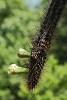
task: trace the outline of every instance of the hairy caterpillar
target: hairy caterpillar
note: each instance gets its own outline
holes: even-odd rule
[[[33,43],[33,47],[31,51],[31,55],[29,63],[29,68],[28,83],[28,88],[31,89],[35,88],[36,84],[37,86],[38,80],[39,78],[44,65],[45,61],[47,57],[47,56],[50,46],[54,31],[55,31],[56,26],[61,14],[62,14],[62,12],[66,2],[66,0],[52,0],[52,1],[49,8],[45,18],[43,17],[44,20],[43,21],[39,31],[39,35],[35,40]]]

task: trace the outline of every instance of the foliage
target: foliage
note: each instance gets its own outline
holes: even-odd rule
[[[16,83],[15,80],[15,79],[17,76],[10,78],[9,79],[9,75],[7,73],[8,66],[13,63],[17,63],[18,64],[20,63],[16,54],[19,48],[22,47],[28,50],[29,51],[31,47],[31,43],[29,37],[34,30],[34,26],[36,26],[37,21],[37,17],[32,15],[35,13],[33,12],[28,10],[28,8],[25,3],[21,0],[0,0],[0,85],[1,89],[0,94],[0,100],[13,100],[13,98],[16,98],[16,100],[19,98],[15,97],[18,94],[14,92],[17,91],[18,87],[18,83],[20,79],[19,77],[16,81]],[[16,84],[13,84],[15,81]],[[11,83],[12,81],[13,83]]]
[[[19,75],[8,75],[7,70],[9,65],[13,63],[16,63],[21,65],[22,63],[22,61],[19,61],[17,56],[16,54],[19,48],[22,47],[27,50],[30,51],[31,46],[31,39],[33,35],[34,37],[34,32],[35,34],[37,29],[34,28],[39,27],[40,19],[42,12],[39,8],[37,10],[33,9],[33,10],[28,9],[27,5],[25,4],[24,0],[0,0],[0,100],[67,100],[66,94],[67,95],[66,89],[67,85],[66,83],[67,79],[67,67],[66,69],[67,64],[66,63],[63,65],[58,65],[58,61],[55,59],[53,55],[50,56],[48,60],[45,68],[42,75],[37,88],[32,92],[27,90],[26,88],[25,75],[24,77]],[[65,21],[66,23],[66,18],[67,17],[63,16],[61,21],[63,22],[64,19],[64,24],[62,23],[63,24],[61,28],[59,25],[58,31],[59,30],[62,36],[63,39],[63,36],[66,37],[66,26]],[[60,44],[56,43],[58,44],[56,44],[59,49],[60,45]],[[60,56],[57,51],[56,55]],[[61,59],[64,60],[65,62],[65,59]],[[63,43],[65,46],[64,42]],[[21,78],[23,77],[24,79]],[[66,48],[65,50],[67,50]],[[60,40],[60,37],[59,38]],[[65,41],[65,38],[64,39]]]
[[[39,81],[39,83],[36,89],[34,90],[32,91],[34,92],[29,91],[31,92],[27,92],[27,91],[21,82],[20,87],[20,91],[19,89],[18,94],[21,98],[23,95],[23,99],[24,98],[27,100],[66,100],[67,98],[66,94],[67,95],[66,89],[67,85],[66,83],[67,81],[67,66],[66,68],[67,64],[62,65],[58,65],[58,61],[55,59],[53,55],[51,55],[48,60],[46,64],[46,66],[44,66],[44,69],[42,73],[41,77]]]
[[[55,44],[54,49],[54,55],[55,55],[57,59],[59,59],[60,64],[61,63],[65,63],[63,62],[67,61],[67,3],[63,12],[60,20],[57,27],[56,36],[56,40],[54,46]]]

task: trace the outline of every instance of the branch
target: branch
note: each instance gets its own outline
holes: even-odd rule
[[[38,37],[34,40],[33,45],[33,47],[31,51],[31,55],[29,63],[29,68],[28,83],[28,87],[30,90],[34,88],[35,88],[35,87],[37,84],[39,80],[40,74],[41,76],[41,72],[43,69],[43,67],[47,57],[48,53],[51,43],[54,33],[54,32],[56,28],[56,26],[60,17],[60,15],[61,15],[67,0],[52,0],[52,1],[49,8],[47,14],[46,13],[46,17],[43,18],[43,20],[42,24],[40,28]]]

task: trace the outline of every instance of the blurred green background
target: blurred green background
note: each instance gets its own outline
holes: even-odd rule
[[[30,3],[30,0],[4,0],[0,0],[0,100],[67,100],[67,5],[66,5],[60,20],[57,26],[57,30],[56,28],[54,39],[51,48],[52,48],[49,55],[45,65],[38,85],[36,89],[32,91],[28,91],[26,87],[25,80],[26,82],[25,78],[19,75],[8,75],[7,71],[10,64],[15,63],[19,65],[20,63],[22,64],[19,59],[18,61],[17,53],[18,49],[22,47],[30,52],[32,46],[31,42],[32,42],[34,36],[38,34],[37,33],[38,29],[39,29],[43,14],[46,13],[47,10],[51,1],[52,0],[39,0],[35,0],[35,2]],[[31,0],[32,1],[34,0]]]

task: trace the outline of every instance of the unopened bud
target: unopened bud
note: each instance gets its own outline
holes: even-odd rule
[[[18,51],[18,57],[22,58],[29,57],[30,57],[30,53],[24,49],[22,48],[21,47]]]

